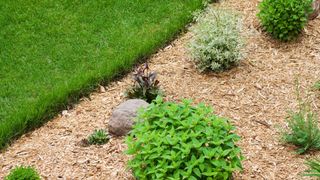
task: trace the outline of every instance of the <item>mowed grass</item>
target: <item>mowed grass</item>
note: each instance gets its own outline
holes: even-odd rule
[[[120,73],[131,68],[134,63],[140,58],[149,55],[175,35],[192,17],[192,12],[202,7],[203,0],[40,0],[1,0],[0,5],[0,144],[0,149],[5,147],[10,141],[29,130],[39,126],[58,111],[71,101],[90,91],[98,83],[107,82]]]

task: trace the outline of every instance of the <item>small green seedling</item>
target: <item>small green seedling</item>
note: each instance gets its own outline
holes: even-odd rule
[[[32,167],[28,166],[19,166],[17,167],[16,167],[12,170],[11,171],[9,175],[4,178],[4,180],[39,180],[41,179],[39,175],[36,170]]]
[[[109,141],[109,137],[107,132],[105,130],[101,129],[99,130],[95,130],[94,133],[93,133],[88,137],[88,141],[90,145],[101,145],[107,143]]]

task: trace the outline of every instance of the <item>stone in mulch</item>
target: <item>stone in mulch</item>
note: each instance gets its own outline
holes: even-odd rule
[[[313,20],[313,19],[317,18],[320,12],[320,0],[315,0],[312,2],[312,6],[313,12],[309,15],[308,19],[309,17],[309,20]]]
[[[108,129],[110,134],[117,136],[123,136],[125,135],[131,130],[134,123],[134,119],[137,115],[137,111],[141,108],[145,108],[149,105],[146,101],[139,99],[131,99],[121,103],[118,107],[117,106],[113,112],[108,124]]]

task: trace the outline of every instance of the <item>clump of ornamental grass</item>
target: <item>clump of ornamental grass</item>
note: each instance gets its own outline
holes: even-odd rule
[[[241,28],[241,21],[239,17],[234,13],[228,10],[215,10],[209,7],[205,12],[199,15],[196,19],[196,25],[191,29],[193,36],[190,41],[187,47],[191,56],[191,58],[195,63],[200,72],[209,71],[219,72],[222,71],[227,70],[238,64],[243,57],[242,49],[244,46],[244,40],[240,34]]]
[[[297,146],[297,153],[301,154],[306,152],[312,149],[316,149],[316,150],[320,149],[320,130],[318,124],[318,118],[316,114],[311,110],[310,103],[304,102],[300,96],[300,90],[297,84],[297,97],[299,105],[298,107],[298,111],[294,112],[295,111],[290,111],[287,120],[288,125],[289,129],[283,133],[283,140],[287,143]]]

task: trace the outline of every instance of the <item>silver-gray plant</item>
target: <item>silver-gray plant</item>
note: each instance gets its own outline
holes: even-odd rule
[[[211,70],[217,72],[229,69],[233,66],[237,64],[243,57],[242,49],[244,46],[243,39],[240,34],[241,28],[241,19],[234,13],[230,12],[230,10],[215,10],[209,7],[205,12],[199,15],[196,19],[196,24],[191,30],[193,36],[188,46],[188,50],[198,69],[202,72],[207,70]]]

